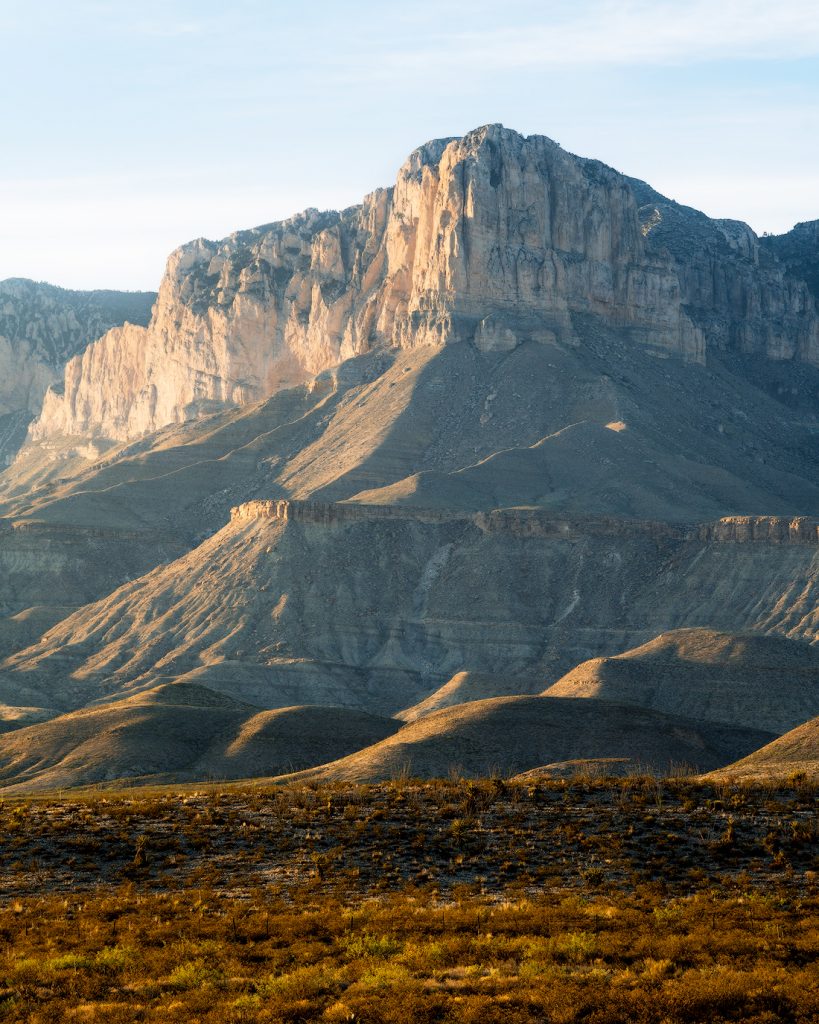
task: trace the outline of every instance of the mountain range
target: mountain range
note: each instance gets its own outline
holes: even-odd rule
[[[171,255],[149,321],[126,295],[112,317],[49,347],[34,329],[35,347],[16,347],[20,381],[41,364],[64,379],[20,409],[35,420],[0,483],[0,703],[0,785],[12,791],[130,779],[167,781],[307,772],[313,777],[382,778],[403,770],[421,774],[550,771],[584,761],[662,771],[681,765],[708,772],[763,756],[768,773],[796,728],[799,770],[815,773],[819,678],[819,221],[760,239],[743,223],[709,218],[600,163],[571,155],[551,140],[491,125],[416,149],[398,172],[396,184],[339,213],[309,210],[291,220],[183,246]]]

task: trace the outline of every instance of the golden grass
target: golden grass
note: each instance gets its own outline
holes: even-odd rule
[[[45,896],[1,909],[0,932],[6,945],[0,962],[0,1019],[11,1021],[257,1021],[488,1022],[583,1021],[744,1022],[814,1022],[819,1014],[819,917],[816,897],[795,900],[776,894],[726,897],[707,892],[664,904],[646,894],[585,896],[545,892],[503,901],[469,894],[445,901],[415,889],[353,903],[313,891],[284,899],[281,894],[255,892],[241,899],[207,890],[147,895],[126,886],[112,893],[67,897]]]
[[[819,902],[814,790],[802,779],[783,789],[637,778],[540,784],[528,783],[400,780],[379,786],[293,787],[123,794],[8,803],[1,806],[0,1021],[25,1022],[322,1022],[518,1024],[588,1022],[807,1024],[819,1019]]]

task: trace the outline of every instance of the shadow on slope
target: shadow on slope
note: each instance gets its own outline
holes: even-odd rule
[[[384,738],[399,728],[400,723],[351,709],[301,706],[266,712],[194,684],[166,685],[121,701],[68,714],[0,736],[0,789],[10,794],[128,780],[140,783],[245,778],[279,773],[326,762]]]
[[[580,758],[628,758],[664,775],[683,765],[702,770],[719,767],[769,741],[771,734],[759,730],[743,729],[715,723],[705,723],[607,702],[520,696],[488,699],[441,710],[407,725],[385,741],[335,762],[299,774],[302,779],[377,781],[403,774],[422,777],[443,777],[455,771],[471,778],[494,774],[511,775],[546,764]]]
[[[441,709],[494,697],[529,695],[540,693],[543,683],[536,677],[524,677],[508,674],[497,674],[465,670],[457,673],[441,687],[420,702],[396,714],[396,718],[405,722],[413,722]]]
[[[547,696],[565,698],[594,698],[643,707],[700,720],[713,721],[783,733],[819,713],[819,648],[802,641],[774,635],[730,634],[707,629],[692,628],[670,631],[643,645],[615,656],[591,660],[576,667],[544,692]]]
[[[559,512],[567,510],[632,518],[650,518],[670,522],[690,522],[722,516],[727,508],[768,508],[772,498],[752,481],[745,481],[724,469],[699,463],[678,454],[668,454],[619,422],[606,426],[585,421],[569,426],[527,448],[517,448],[495,453],[479,463],[452,473],[422,472],[384,488],[359,493],[349,500],[369,504],[405,505],[423,508],[460,508],[474,510],[510,507],[539,507]]]

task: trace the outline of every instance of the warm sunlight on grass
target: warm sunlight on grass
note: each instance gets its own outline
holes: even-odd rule
[[[819,906],[815,786],[802,776],[779,788],[636,776],[622,779],[581,777],[572,781],[398,780],[378,785],[215,786],[180,792],[158,789],[0,803],[0,1021],[52,1024],[59,1022],[370,1022],[374,1024],[537,1024],[558,1022],[689,1024],[721,1022],[813,1024],[819,1017]]]

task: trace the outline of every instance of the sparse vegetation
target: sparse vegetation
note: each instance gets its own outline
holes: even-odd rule
[[[406,778],[375,786],[220,787],[179,793],[159,790],[5,802],[1,807],[0,1021],[189,1021],[564,1022],[814,1021],[819,1013],[816,787],[801,777],[780,788],[633,777],[555,782],[451,779],[423,783]]]

